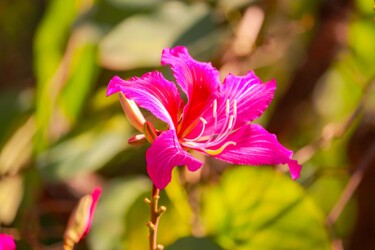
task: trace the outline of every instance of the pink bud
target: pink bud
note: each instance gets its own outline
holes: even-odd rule
[[[121,105],[131,125],[135,127],[138,131],[142,132],[143,130],[143,125],[146,121],[144,117],[135,102],[132,100],[127,99],[121,91],[119,94]]]
[[[16,249],[16,245],[12,236],[10,235],[4,234],[0,234],[0,250],[14,250]]]
[[[132,137],[128,139],[128,143],[133,146],[141,146],[145,144],[146,142],[147,144],[147,140],[145,136],[146,135],[140,134],[133,136]]]
[[[147,140],[151,143],[156,139],[158,135],[156,130],[154,126],[153,126],[151,122],[147,121],[144,123],[143,130],[144,134]]]
[[[68,225],[65,231],[64,236],[64,250],[68,250],[73,249],[73,246],[86,236],[89,231],[91,227],[92,222],[96,206],[99,198],[101,194],[101,188],[97,186],[91,194],[85,196],[80,199],[78,204],[72,213],[69,219]]]

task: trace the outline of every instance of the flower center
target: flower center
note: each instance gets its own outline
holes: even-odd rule
[[[200,133],[195,138],[191,139],[183,138],[181,144],[189,148],[197,149],[205,152],[210,155],[217,155],[223,152],[226,147],[230,145],[236,145],[236,142],[232,141],[227,141],[228,136],[233,132],[236,121],[237,115],[237,100],[233,100],[227,99],[225,105],[220,108],[225,108],[225,116],[223,120],[219,120],[218,113],[217,100],[213,101],[212,111],[212,115],[214,124],[210,135],[207,135],[206,131],[208,122],[202,117],[199,118],[202,124],[202,128]],[[221,109],[219,112],[223,112]]]

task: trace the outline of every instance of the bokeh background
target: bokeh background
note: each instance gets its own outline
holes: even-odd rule
[[[292,181],[284,166],[268,167],[243,167],[229,166],[208,158],[202,172],[194,174],[176,170],[171,184],[162,193],[161,203],[169,208],[161,218],[159,241],[169,250],[184,250],[335,249],[375,249],[375,92],[374,88],[375,66],[375,27],[373,2],[369,0],[226,0],[210,1],[198,0],[172,1],[150,0],[1,0],[0,8],[0,232],[11,234],[16,238],[18,249],[61,249],[63,233],[69,216],[78,199],[100,184],[103,189],[91,232],[76,248],[98,250],[125,249],[134,250],[147,249],[147,231],[148,209],[142,199],[150,195],[151,185],[145,171],[145,151],[148,146],[130,147],[126,140],[136,132],[128,125],[117,96],[105,97],[106,87],[110,78],[116,75],[126,78],[157,69],[173,80],[170,69],[159,67],[162,48],[178,45],[187,46],[193,57],[203,61],[210,61],[220,70],[223,78],[229,72],[240,75],[252,69],[265,81],[276,78],[278,89],[272,105],[258,122],[277,135],[282,143],[295,151],[295,156],[304,166],[299,180]]]

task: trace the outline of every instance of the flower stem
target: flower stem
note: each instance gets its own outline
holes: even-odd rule
[[[158,201],[160,197],[159,195],[160,191],[155,185],[153,185],[152,192],[151,201],[147,198],[145,198],[145,202],[150,206],[150,221],[146,224],[149,228],[149,249],[152,250],[161,250],[165,248],[161,245],[157,243],[157,237],[159,220],[162,214],[166,211],[166,207],[164,206],[158,207]]]

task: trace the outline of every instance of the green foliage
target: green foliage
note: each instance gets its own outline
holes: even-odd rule
[[[131,233],[130,229],[126,226],[125,221],[130,209],[139,197],[144,197],[148,190],[150,183],[145,177],[129,177],[128,178],[114,179],[108,184],[103,193],[99,204],[98,205],[92,230],[89,236],[89,242],[93,250],[112,249],[123,249],[126,242],[125,235]]]
[[[205,5],[200,4],[189,6],[179,2],[166,2],[161,4],[150,14],[140,14],[131,16],[116,26],[104,37],[100,47],[100,54],[101,62],[104,67],[116,70],[127,70],[139,67],[155,67],[160,66],[160,52],[164,48],[170,46],[196,22],[205,15],[207,15],[209,10]]]
[[[221,250],[222,248],[220,247],[210,239],[209,238],[205,238],[185,237],[187,238],[182,238],[178,240],[173,244],[167,247],[166,250],[192,250],[190,249],[199,250],[208,250],[206,249],[215,250]]]
[[[246,167],[239,167],[229,170],[221,179],[219,185],[209,187],[204,193],[203,217],[209,235],[214,235],[218,242],[226,249],[329,249],[330,244],[325,225],[323,213],[305,193],[301,187],[286,177],[268,168],[261,169]]]
[[[98,69],[96,63],[96,45],[98,37],[96,28],[87,24],[72,29],[73,23],[79,14],[86,8],[85,1],[75,1],[71,0],[67,1],[55,0],[51,4],[39,28],[35,38],[35,69],[38,82],[36,105],[36,117],[37,129],[35,143],[35,147],[38,152],[46,148],[51,141],[55,140],[62,134],[66,133],[74,123],[81,110],[87,95],[93,82],[96,78]],[[61,126],[56,126],[56,124],[61,124]]]
[[[123,117],[115,116],[102,124],[98,123],[93,127],[83,133],[62,142],[48,149],[38,156],[37,163],[42,175],[48,181],[60,181],[65,180],[76,175],[94,171],[100,168],[110,161],[114,156],[125,149],[128,145],[124,139],[129,133],[129,125]]]

